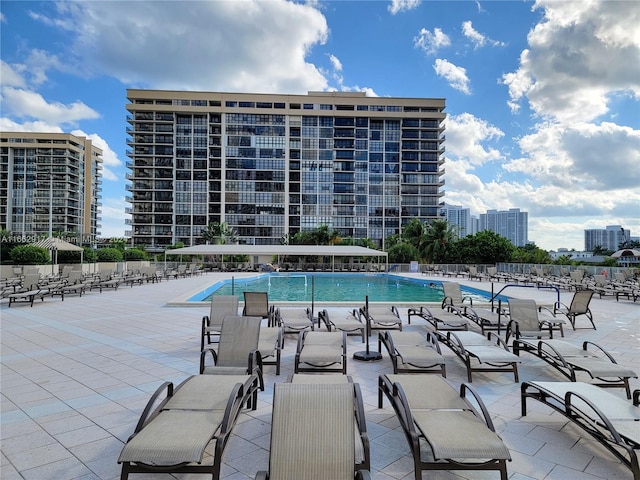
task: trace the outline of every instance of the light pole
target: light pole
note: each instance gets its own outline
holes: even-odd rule
[[[49,238],[52,238],[53,228],[53,165],[51,165],[50,178],[50,184],[49,188],[50,192],[49,219]]]

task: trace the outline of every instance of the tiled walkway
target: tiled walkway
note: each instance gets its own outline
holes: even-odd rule
[[[2,349],[1,354],[1,480],[119,479],[120,467],[116,462],[125,440],[129,437],[150,395],[163,380],[178,383],[198,370],[200,321],[208,309],[201,307],[166,307],[165,302],[214,282],[222,273],[195,277],[78,296],[49,298],[32,306],[19,303],[9,309],[5,300],[0,308]],[[531,402],[529,415],[520,416],[519,386],[508,373],[476,373],[473,383],[486,403],[497,430],[510,449],[513,461],[508,464],[509,478],[515,480],[533,479],[562,480],[631,479],[631,473],[600,445],[563,418],[537,402]],[[358,362],[350,355],[365,348],[357,337],[349,337],[348,372],[362,387],[371,446],[372,472],[374,480],[413,479],[413,466],[405,438],[387,401],[382,409],[377,408],[377,375],[393,371],[386,351],[381,362]],[[283,382],[292,371],[296,339],[287,337],[283,353],[281,374],[276,378],[273,367],[265,367],[266,391],[260,392],[258,410],[242,413],[225,455],[222,477],[226,480],[252,480],[257,470],[267,470],[271,403],[274,382]],[[640,372],[640,303],[594,298],[591,307],[599,330],[566,328],[566,340],[576,343],[591,339],[611,352],[619,363]],[[523,354],[519,380],[565,380],[556,371],[532,355]],[[462,362],[446,347],[442,347],[447,363],[447,381],[456,386],[467,379]],[[497,472],[434,472],[423,476],[430,479],[498,479]],[[512,294],[548,302],[548,293],[531,289],[520,289]],[[194,475],[171,476],[156,474],[130,478],[207,478]],[[474,281],[472,287],[490,290],[491,284]],[[424,323],[414,322],[406,329],[425,329]],[[568,304],[573,293],[562,292],[562,301]],[[400,308],[406,326],[406,307]],[[634,379],[631,388],[640,388],[640,383]],[[378,348],[374,336],[370,348]],[[624,397],[622,390],[609,390]]]

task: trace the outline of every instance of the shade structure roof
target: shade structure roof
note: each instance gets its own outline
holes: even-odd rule
[[[58,238],[54,237],[50,237],[31,244],[40,247],[50,250],[67,251],[84,251],[82,247],[76,245]]]
[[[387,252],[377,250],[359,246],[307,245],[239,245],[224,244],[220,245],[198,245],[170,250],[166,250],[164,254],[171,255],[175,254],[188,255],[249,255],[308,256],[332,256],[383,257],[387,258]]]
[[[640,250],[634,249],[623,249],[617,251],[611,255],[613,258],[628,257],[640,257]]]

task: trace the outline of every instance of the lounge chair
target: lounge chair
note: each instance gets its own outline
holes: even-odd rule
[[[467,305],[473,306],[473,299],[468,296],[463,296],[461,291],[460,284],[456,282],[442,282],[442,285],[444,296],[441,307],[444,309],[450,305],[459,309],[463,309]]]
[[[582,348],[562,340],[545,340],[531,341],[522,340],[514,344],[514,354],[519,355],[520,351],[525,351],[540,358],[552,366],[571,381],[576,382],[578,372],[584,372],[597,381],[592,384],[605,388],[624,388],[628,398],[632,398],[629,382],[629,378],[637,378],[636,372],[617,363],[613,356],[598,344],[588,341],[583,342]]]
[[[202,317],[201,336],[201,346],[200,350],[203,351],[205,344],[205,337],[208,345],[212,343],[211,336],[216,337],[220,335],[220,331],[222,326],[222,322],[225,316],[238,316],[239,298],[234,295],[213,295],[210,304],[210,314]]]
[[[257,392],[257,378],[252,375],[217,377],[199,375],[190,377],[174,389],[172,383],[167,382],[157,389],[147,404],[132,434],[127,441],[118,459],[122,466],[121,479],[126,480],[130,473],[185,473],[210,474],[213,480],[219,480],[223,454],[231,433],[244,404]],[[203,464],[206,447],[215,442],[212,463]],[[166,391],[166,398],[160,400],[160,396]]]
[[[591,310],[589,309],[589,305],[594,293],[592,290],[584,289],[575,292],[569,307],[561,303],[559,307],[554,310],[554,313],[560,313],[566,316],[570,322],[574,331],[576,329],[575,325],[576,317],[583,315],[590,321],[594,330],[596,329]]]
[[[508,299],[510,321],[507,327],[506,338],[507,342],[513,335],[514,350],[519,347],[517,345],[520,339],[530,339],[553,338],[553,325],[549,322],[545,320],[540,320],[538,314],[538,308],[534,300],[524,299]]]
[[[408,308],[408,323],[411,324],[411,318],[416,316],[421,318],[431,324],[436,331],[443,330],[443,331],[454,330],[468,330],[468,319],[464,317],[460,311],[453,307],[451,307],[447,310],[439,310],[434,314],[431,310],[424,306]]]
[[[357,431],[354,413],[360,411],[361,418],[364,419],[361,396],[357,384],[313,384],[277,383],[274,387],[270,450],[268,471],[258,471],[255,480],[369,480],[368,459],[362,463],[357,463],[355,437],[361,433]]]
[[[299,335],[295,358],[295,373],[304,372],[335,372],[345,374],[347,373],[346,351],[346,332],[327,332],[305,331]]]
[[[640,451],[640,409],[638,405],[640,398],[640,390],[634,391],[633,402],[626,401],[594,385],[580,382],[523,382],[521,386],[521,399],[522,415],[526,417],[527,411],[526,400],[531,398],[543,403],[564,416],[594,438],[620,460],[632,472],[634,480],[640,480],[640,469],[638,458]],[[610,479],[614,475],[611,471]]]
[[[281,351],[283,344],[283,331],[282,327],[278,326],[271,327],[262,325],[260,329],[257,351],[258,349],[262,365],[274,365],[276,368],[275,374],[279,376],[281,367]]]
[[[258,317],[236,316],[226,316],[223,320],[218,345],[218,350],[205,349],[201,352],[200,361],[200,374],[225,375],[255,374],[259,377],[261,391],[265,389],[262,374],[262,361],[258,346],[262,319]],[[209,353],[213,359],[213,365],[207,365],[206,359]]]
[[[275,309],[269,305],[268,294],[267,292],[244,292],[244,305],[242,314],[245,316],[260,317],[268,320],[268,325],[272,327],[275,323]]]
[[[302,309],[283,309],[277,308],[275,311],[275,324],[282,327],[284,334],[299,334],[305,331],[314,330],[315,326],[312,318],[312,314],[310,308]]]
[[[483,280],[483,276],[482,274],[478,272],[478,268],[475,266],[469,266],[468,268],[468,272],[467,272],[469,280],[478,279],[476,280],[481,281]]]
[[[376,329],[395,329],[402,330],[402,321],[396,306],[389,307],[372,307],[367,304],[358,310],[359,314],[364,320],[369,322],[370,331]]]
[[[459,395],[444,378],[433,375],[380,375],[379,380],[379,407],[382,407],[383,393],[388,398],[397,415],[413,456],[415,480],[422,480],[422,470],[496,470],[500,472],[501,480],[507,480],[506,460],[511,460],[509,451],[500,437],[496,434],[493,423],[481,398],[469,384],[461,384]],[[468,393],[473,398],[474,404],[470,401]]]
[[[479,326],[483,335],[489,331],[497,331],[499,336],[504,329],[505,331],[509,322],[509,317],[506,311],[502,307],[500,302],[498,302],[498,306],[494,309],[484,308],[477,308],[465,307],[463,314],[465,317],[471,320]]]
[[[343,331],[347,333],[347,335],[357,335],[361,336],[363,344],[365,341],[365,333],[366,327],[356,310],[341,312],[332,312],[331,315],[327,309],[320,311],[318,317],[318,324],[323,321],[328,331],[337,330]]]
[[[514,381],[518,383],[518,365],[521,361],[518,356],[510,352],[506,343],[494,332],[489,332],[487,336],[476,332],[468,331],[449,331],[445,333],[437,332],[439,340],[450,348],[466,365],[468,380],[471,384],[473,372],[498,372],[511,371],[514,375]]]
[[[420,333],[415,331],[409,332],[400,332],[384,331],[379,333],[378,347],[378,351],[382,352],[382,345],[384,345],[388,352],[392,361],[394,374],[401,373],[436,373],[446,377],[445,360],[441,353],[438,341],[435,335],[428,331],[426,337]]]
[[[355,456],[356,470],[370,470],[370,450],[369,441],[364,413],[364,407],[361,392],[359,386],[354,386],[355,400],[354,398],[355,408]],[[337,373],[328,373],[320,375],[314,374],[299,373],[289,375],[287,382],[297,384],[314,384],[318,385],[345,384],[354,384],[353,380],[351,376]]]

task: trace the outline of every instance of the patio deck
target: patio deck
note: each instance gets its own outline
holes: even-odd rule
[[[114,480],[120,477],[120,466],[115,462],[151,394],[163,380],[176,383],[198,372],[201,317],[209,312],[205,307],[167,307],[165,302],[201,289],[226,275],[210,274],[103,292],[94,291],[81,296],[54,297],[34,304],[1,305],[1,453],[0,476],[3,480],[24,479],[93,479]],[[508,465],[509,479],[579,480],[630,479],[632,474],[599,444],[561,416],[534,401],[526,418],[520,415],[520,390],[512,375],[497,373],[476,373],[473,383],[486,403],[497,430],[509,447],[513,460]],[[365,349],[358,337],[348,337],[348,372],[362,387],[371,446],[372,477],[377,480],[404,480],[413,478],[413,465],[407,444],[391,406],[377,409],[377,375],[392,372],[391,362],[385,350],[381,361],[363,362],[352,359],[352,353]],[[296,341],[287,337],[282,357],[282,373],[276,377],[272,365],[265,368],[266,391],[259,393],[257,411],[245,410],[241,415],[224,457],[221,479],[230,480],[253,479],[256,471],[267,469],[272,395],[274,382],[283,382],[292,371]],[[598,330],[565,328],[565,339],[572,342],[595,341],[612,353],[619,363],[640,372],[640,303],[606,297],[593,299],[591,305]],[[523,354],[519,381],[561,381],[565,378],[544,362],[531,355]],[[455,386],[466,380],[466,370],[460,360],[444,346],[448,381]],[[423,476],[432,479],[497,479],[495,472],[432,472]],[[550,303],[550,292],[530,288],[509,290],[506,294]],[[154,474],[130,478],[161,479],[172,478],[197,479],[205,476]],[[427,328],[423,322],[406,323],[406,305],[400,308],[405,330]],[[459,279],[459,283],[490,291],[491,283]],[[568,303],[574,293],[561,292],[563,302]],[[377,334],[371,336],[371,349],[377,349]],[[640,381],[632,379],[631,389],[640,388]],[[623,390],[609,390],[624,398]]]

